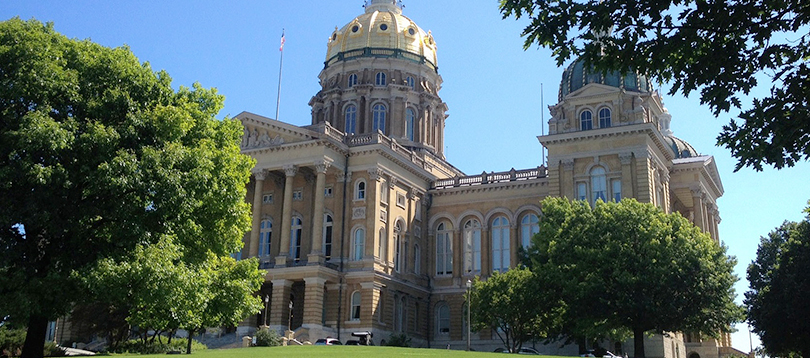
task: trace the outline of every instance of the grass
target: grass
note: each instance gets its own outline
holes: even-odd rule
[[[502,357],[503,353],[479,352],[470,352],[454,350],[413,348],[384,347],[348,346],[289,346],[287,347],[257,347],[221,350],[213,349],[192,352],[192,356],[196,358],[263,358],[274,357],[297,358],[315,358],[319,357],[338,358],[379,358],[390,357],[461,358],[489,358]],[[167,354],[157,355],[116,355],[116,357],[167,358]],[[543,358],[551,358],[551,356],[536,356]]]

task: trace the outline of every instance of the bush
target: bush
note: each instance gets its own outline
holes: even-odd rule
[[[187,347],[187,338],[173,338],[170,344],[157,341],[144,343],[142,340],[138,339],[130,340],[120,345],[113,353],[126,353],[149,354],[163,354],[172,351],[178,351],[185,352]],[[207,346],[195,340],[192,340],[192,351],[197,351],[207,349]]]
[[[26,334],[26,329],[10,329],[4,325],[0,329],[0,357],[12,357],[19,356],[20,352],[25,340]]]
[[[66,352],[55,343],[53,342],[45,342],[44,349],[44,356],[47,357],[62,357],[66,356]]]
[[[403,333],[398,334],[392,334],[389,338],[385,345],[387,346],[402,347],[410,347],[411,338]]]
[[[276,346],[281,346],[281,338],[275,330],[270,330],[266,328],[261,328],[263,329],[258,330],[255,335],[256,339],[256,346],[267,346],[271,347]]]

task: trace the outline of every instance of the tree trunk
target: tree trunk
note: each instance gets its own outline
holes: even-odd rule
[[[36,315],[32,315],[29,319],[27,333],[22,351],[21,358],[42,358],[44,354],[44,345],[48,322],[48,318]]]
[[[191,354],[192,346],[192,337],[194,333],[195,330],[193,329],[189,329],[188,335],[187,346],[187,354]]]
[[[633,328],[634,336],[634,358],[646,358],[644,347],[644,330],[640,328]]]

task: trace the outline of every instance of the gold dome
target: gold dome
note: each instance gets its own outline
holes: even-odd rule
[[[437,66],[436,45],[430,32],[426,32],[420,28],[411,20],[402,14],[402,10],[396,5],[394,0],[372,0],[366,7],[365,13],[359,16],[340,29],[336,29],[329,37],[326,63],[327,67],[339,61],[359,57],[394,57],[407,59],[418,62],[423,62],[435,70]]]

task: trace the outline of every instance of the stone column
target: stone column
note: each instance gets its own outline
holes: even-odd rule
[[[323,235],[324,213],[324,196],[326,172],[330,164],[324,161],[315,162],[315,168],[317,173],[314,197],[314,205],[312,219],[312,227],[311,252],[308,256],[308,264],[319,264],[323,259]]]
[[[366,237],[364,258],[372,258],[375,256],[376,242],[378,245],[379,235],[377,223],[380,219],[380,205],[378,197],[379,187],[380,189],[379,180],[382,175],[382,170],[375,168],[367,170],[369,179],[366,185]]]
[[[455,278],[459,278],[462,276],[464,265],[464,249],[462,241],[462,230],[458,228],[452,231],[452,247],[453,251],[452,255],[453,259],[453,263],[452,267],[453,271],[452,276]]]
[[[297,171],[297,166],[289,165],[283,168],[286,175],[284,192],[282,213],[281,238],[279,244],[279,256],[276,257],[276,266],[282,267],[287,265],[287,260],[289,256],[291,233],[292,205],[293,183],[295,175]]]
[[[395,259],[395,250],[398,249],[389,243],[397,244],[395,240],[392,240],[395,224],[393,221],[394,217],[392,208],[396,206],[396,194],[394,189],[398,180],[392,176],[387,182],[388,188],[388,195],[387,199],[388,205],[386,215],[387,213],[386,221],[388,229],[384,238],[381,239],[385,241],[385,248],[387,251],[387,261],[392,263]],[[399,244],[400,253],[403,254],[404,242],[400,242]],[[405,237],[405,231],[403,231],[401,237],[401,241],[404,241]],[[400,256],[400,269],[402,268],[403,258]]]
[[[705,222],[705,214],[703,198],[702,199],[703,194],[700,189],[692,189],[691,191],[693,198],[693,207],[695,215],[694,220],[694,224],[698,227],[705,232],[706,231]]]
[[[293,281],[284,279],[278,279],[276,280],[272,280],[272,295],[270,305],[270,310],[268,324],[272,329],[281,330],[287,330],[288,328],[290,310],[289,309],[290,295],[292,291],[292,287]]]
[[[516,221],[510,224],[510,269],[517,267],[519,259],[518,253],[522,243],[520,235],[520,218],[516,216]]]
[[[576,199],[578,194],[576,191],[576,184],[574,181],[574,159],[567,159],[562,161],[561,166],[560,166],[562,170],[560,184],[561,196],[566,197],[570,199]]]
[[[621,171],[622,197],[632,198],[636,197],[633,189],[632,166],[633,153],[620,153],[619,157],[621,164]]]
[[[492,244],[490,228],[487,222],[483,222],[481,229],[481,237],[480,248],[481,262],[479,275],[482,277],[489,277],[492,272]]]
[[[266,177],[266,172],[262,169],[252,171],[255,179],[254,188],[254,194],[252,212],[252,227],[250,235],[249,250],[248,257],[258,257],[259,240],[261,217],[261,213],[263,193],[263,184]]]
[[[326,279],[318,277],[308,277],[304,279],[305,283],[303,323],[303,327],[310,329],[316,326],[323,326],[324,290]]]

